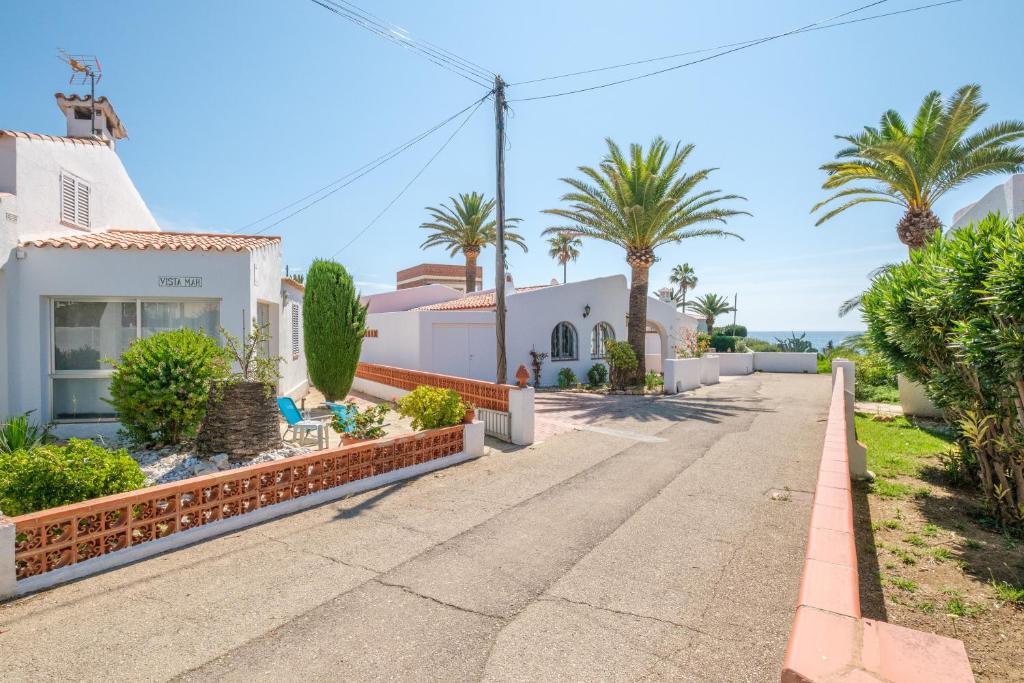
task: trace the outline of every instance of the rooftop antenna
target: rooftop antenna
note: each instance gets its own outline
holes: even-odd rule
[[[88,82],[90,86],[91,120],[91,131],[94,136],[98,136],[99,132],[96,126],[96,107],[95,86],[102,76],[102,70],[101,65],[96,55],[70,54],[62,49],[58,49],[58,58],[69,65],[72,70],[69,84],[84,84]]]

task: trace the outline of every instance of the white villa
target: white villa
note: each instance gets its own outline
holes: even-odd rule
[[[0,130],[0,416],[33,411],[37,420],[57,422],[60,435],[95,434],[97,421],[113,421],[113,410],[105,401],[112,369],[102,359],[117,357],[133,339],[186,326],[217,335],[220,326],[239,337],[250,328],[253,317],[271,326],[271,352],[282,357],[280,394],[304,393],[308,385],[301,333],[302,285],[281,277],[281,241],[279,237],[162,232],[117,155],[116,143],[126,137],[125,129],[106,97],[96,99],[98,136],[91,133],[91,99],[56,94],[57,103],[67,122],[66,136]]]
[[[437,283],[362,297],[368,306],[367,333],[361,353],[361,361],[490,381],[496,376],[495,294],[493,289],[465,294]],[[568,366],[580,381],[586,381],[586,372],[596,363],[603,362],[607,339],[625,340],[629,290],[624,276],[616,275],[563,284],[515,287],[510,279],[506,291],[506,342],[509,382],[520,364],[531,367],[530,350],[549,354],[542,367],[542,385],[556,384],[558,372]],[[647,368],[660,371],[663,358],[673,358],[683,328],[697,329],[698,319],[677,311],[673,305],[652,297],[648,299]]]
[[[982,220],[990,213],[999,213],[1012,219],[1024,214],[1024,174],[1017,174],[1011,176],[1007,181],[995,187],[977,201],[958,210],[954,215],[951,230],[955,230],[959,228]]]

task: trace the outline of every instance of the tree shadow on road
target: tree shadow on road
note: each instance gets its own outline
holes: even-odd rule
[[[658,420],[695,420],[711,423],[717,423],[743,413],[757,412],[768,413],[776,410],[765,406],[766,399],[755,396],[736,397],[718,396],[696,396],[684,394],[657,397],[624,395],[608,396],[594,394],[548,393],[539,396],[535,403],[535,413],[538,419],[557,421],[561,419],[575,423],[590,424],[610,419],[627,418],[640,422],[648,422]]]

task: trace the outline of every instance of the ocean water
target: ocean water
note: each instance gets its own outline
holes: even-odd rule
[[[835,347],[847,338],[861,333],[856,331],[813,331],[796,329],[798,330],[772,331],[760,331],[748,330],[748,336],[773,343],[778,339],[788,339],[794,332],[797,336],[806,333],[805,339],[810,342],[816,350],[822,350],[830,340]]]

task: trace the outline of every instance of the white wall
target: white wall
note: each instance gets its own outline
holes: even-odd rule
[[[742,353],[718,353],[719,360],[720,374],[723,376],[728,376],[747,375],[752,373],[754,369],[754,353],[750,352]]]
[[[796,373],[804,373],[813,374],[817,373],[817,352],[754,352],[754,370],[765,372]]]
[[[438,303],[457,299],[463,296],[462,292],[443,285],[432,284],[412,288],[380,293],[361,297],[361,302],[368,306],[368,313],[382,313],[398,311],[406,311],[416,307]]]
[[[982,220],[990,213],[994,212],[999,213],[1006,217],[1013,218],[1024,215],[1024,174],[1018,174],[1012,176],[1005,182],[995,187],[987,193],[978,201],[956,212],[951,229],[956,229]]]
[[[309,387],[307,364],[304,349],[302,312],[304,289],[286,281],[281,281],[282,303],[280,310],[278,327],[279,333],[279,354],[282,360],[280,367],[281,378],[278,389],[279,395],[288,395],[294,398],[304,396]],[[297,331],[292,329],[292,308],[297,306],[299,314],[299,323]],[[297,358],[293,358],[292,350],[293,334],[297,336],[299,353]]]
[[[217,299],[220,303],[220,324],[235,336],[242,336],[242,320],[251,322],[254,300],[249,252],[212,252],[193,251],[45,248],[27,247],[25,260],[13,260],[6,265],[4,287],[7,297],[9,347],[5,349],[9,371],[10,402],[7,412],[16,413],[37,409],[39,416],[48,418],[50,338],[51,331],[49,297],[124,297]],[[161,288],[158,283],[161,275],[202,276],[204,284],[199,288]],[[280,274],[274,273],[278,288]]]
[[[0,167],[9,166],[11,153],[15,160],[15,187],[3,189],[16,194],[18,199],[17,235],[21,241],[48,236],[81,232],[77,229],[60,225],[60,172],[66,170],[86,181],[90,187],[90,231],[95,232],[109,229],[158,230],[157,223],[139,194],[117,154],[105,145],[4,137],[0,139]],[[10,173],[0,171],[0,183]],[[0,259],[1,266],[8,255],[2,252]]]

